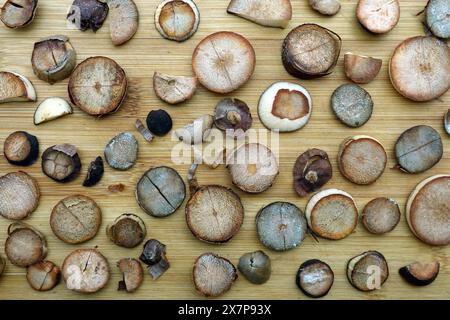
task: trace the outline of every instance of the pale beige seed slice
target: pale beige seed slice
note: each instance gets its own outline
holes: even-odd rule
[[[136,5],[133,0],[103,0],[107,2],[109,8],[110,34],[112,42],[116,47],[125,43],[131,39],[137,31],[139,22],[139,14],[138,9]]]
[[[383,234],[392,231],[396,227],[400,220],[401,213],[398,205],[395,200],[382,197],[371,200],[364,208],[362,214],[362,222],[366,229],[370,232],[374,234]]]
[[[292,18],[292,6],[290,0],[231,0],[227,8],[227,12],[238,16],[263,26],[285,28],[289,23]]]
[[[2,71],[0,74],[0,104],[10,102],[33,101],[37,99],[35,90],[31,82],[25,77],[19,74],[14,72],[10,72]]]
[[[393,29],[397,24],[400,18],[400,3],[396,0],[359,0],[356,9],[356,15],[361,25],[369,31],[376,34],[386,33]]]
[[[194,1],[188,0],[163,0],[158,6],[155,12],[155,26],[159,33],[165,38],[176,41],[181,42],[186,40],[193,36],[193,34],[197,31],[200,21],[200,13]]]
[[[155,72],[153,78],[153,86],[155,93],[157,97],[166,102],[170,104],[177,104],[183,102],[192,98],[197,88],[197,79],[194,77],[180,76],[176,76]]]

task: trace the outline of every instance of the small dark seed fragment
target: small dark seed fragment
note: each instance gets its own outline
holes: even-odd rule
[[[134,135],[128,132],[122,132],[116,136],[106,145],[104,153],[106,162],[113,168],[119,170],[124,171],[129,169],[135,165],[137,159],[138,151],[138,142],[134,136]]]
[[[102,157],[98,156],[95,160],[91,162],[88,168],[87,175],[83,183],[83,186],[88,187],[94,186],[95,185],[100,181],[102,177],[104,172],[104,168],[103,161]]]
[[[42,157],[42,171],[49,177],[54,180],[58,182],[68,182],[76,178],[81,168],[81,162],[79,157],[75,146],[68,144],[63,144],[50,147],[43,152]]]
[[[364,208],[362,214],[362,222],[366,229],[370,232],[376,234],[383,234],[392,231],[396,227],[400,220],[401,215],[399,207],[396,201],[386,198],[381,197],[374,199],[367,204]]]
[[[437,277],[439,273],[440,268],[440,264],[438,261],[434,261],[428,263],[414,262],[410,264],[399,269],[399,274],[407,281],[411,284],[418,286],[425,286],[431,284]]]
[[[334,282],[334,274],[332,270],[329,265],[321,261],[316,259],[312,259],[302,263],[297,273],[296,279],[296,283],[299,289],[306,295],[313,298],[319,298],[327,295],[332,286]]]
[[[270,257],[266,255],[263,251],[259,250],[258,251],[247,253],[240,257],[238,267],[239,271],[244,275],[246,279],[252,283],[257,284],[262,284],[268,281],[271,275],[271,262]]]
[[[155,280],[162,276],[169,268],[170,264],[166,257],[166,246],[157,240],[151,239],[146,242],[142,253],[139,259],[148,266],[148,271],[151,276]]]
[[[143,272],[143,268],[138,260],[130,258],[125,258],[118,261],[117,265],[121,272],[123,276],[123,280],[119,281],[118,286],[118,291],[125,291],[130,293],[136,291],[141,285],[143,281],[144,276]]]
[[[337,88],[333,93],[331,99],[331,105],[335,114],[341,122],[350,127],[360,127],[366,123],[371,117],[373,109],[373,102],[369,93],[357,84],[344,84]]]
[[[82,31],[86,31],[87,29],[91,29],[95,32],[101,27],[108,14],[109,9],[107,4],[101,1],[95,0],[75,0],[73,3],[67,16],[68,20],[73,23]]]
[[[23,166],[28,166],[34,163],[38,157],[39,149],[39,145],[38,141],[36,137],[23,131],[16,131],[8,136],[5,140],[4,145],[4,153],[5,157],[9,163],[16,165]]]
[[[169,114],[165,111],[161,109],[157,110],[154,110],[150,111],[148,115],[146,120],[148,129],[154,134],[158,136],[163,136],[167,134],[172,128],[172,120]]]
[[[60,281],[61,277],[61,272],[60,268],[50,261],[42,261],[28,267],[26,276],[29,284],[32,288],[38,291],[48,291],[52,289],[58,285]]]
[[[114,243],[120,246],[127,248],[131,248],[135,247],[142,242],[146,235],[146,229],[145,224],[141,218],[133,214],[129,214],[125,213],[116,218],[113,224],[107,226],[107,234],[110,240]]]
[[[347,267],[347,277],[351,284],[358,290],[367,292],[382,288],[381,287],[388,278],[389,274],[389,270],[387,262],[384,256],[380,252],[374,251],[367,251],[349,260]]]

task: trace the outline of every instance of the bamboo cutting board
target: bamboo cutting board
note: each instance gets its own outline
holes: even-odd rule
[[[39,126],[33,126],[33,114],[37,103],[12,103],[0,105],[0,147],[9,133],[23,129],[39,137],[41,152],[53,144],[72,143],[78,147],[83,167],[80,177],[69,184],[58,184],[41,173],[40,160],[31,167],[22,168],[9,165],[1,152],[0,175],[23,169],[38,180],[42,194],[39,206],[27,221],[47,235],[49,250],[48,259],[60,265],[71,250],[96,247],[109,259],[112,276],[106,288],[94,295],[77,294],[66,289],[64,283],[46,294],[33,291],[26,282],[25,270],[8,264],[0,282],[0,299],[198,299],[191,280],[193,262],[201,253],[214,251],[237,264],[239,257],[246,252],[262,249],[272,258],[272,276],[269,282],[261,286],[251,285],[242,275],[223,299],[307,299],[296,287],[294,279],[299,265],[307,259],[316,258],[326,261],[335,272],[335,283],[326,299],[427,299],[450,298],[450,247],[430,247],[417,240],[409,230],[404,215],[396,229],[385,236],[370,235],[360,224],[353,235],[341,241],[321,240],[318,244],[309,236],[300,247],[285,253],[272,252],[262,247],[257,238],[254,220],[257,210],[271,202],[283,200],[292,202],[303,209],[308,201],[295,195],[292,185],[292,168],[297,156],[309,148],[316,147],[327,151],[332,161],[334,172],[332,180],[325,186],[343,189],[353,195],[360,210],[371,199],[382,195],[398,200],[403,212],[407,197],[418,182],[434,174],[450,173],[450,139],[443,130],[443,115],[449,107],[450,93],[445,94],[441,99],[427,103],[414,103],[399,96],[389,83],[387,67],[390,55],[397,44],[408,37],[423,34],[421,18],[415,15],[426,5],[427,0],[401,0],[401,18],[397,27],[387,35],[377,36],[369,34],[360,27],[354,15],[357,0],[342,0],[341,12],[333,17],[323,17],[309,8],[307,0],[293,0],[293,19],[286,30],[266,28],[226,13],[227,0],[197,0],[201,15],[200,27],[194,37],[181,44],[162,39],[154,27],[153,14],[159,0],[135,0],[140,12],[139,30],[133,39],[122,47],[114,47],[109,39],[108,20],[97,33],[68,30],[64,16],[73,0],[40,0],[36,18],[33,23],[23,30],[12,30],[0,25],[0,70],[16,71],[30,78],[36,88],[39,102],[50,96],[67,97],[67,79],[52,86],[37,79],[32,70],[30,60],[34,42],[43,37],[55,34],[67,34],[76,50],[78,63],[95,54],[113,58],[125,69],[129,80],[129,93],[124,106],[115,114],[99,120],[89,116],[74,108],[74,114]],[[280,135],[280,173],[273,187],[263,194],[250,195],[237,191],[242,198],[246,216],[241,231],[230,243],[219,246],[202,243],[192,236],[185,223],[184,206],[167,219],[157,219],[146,215],[136,203],[134,195],[136,182],[149,167],[170,164],[171,148],[176,144],[168,135],[147,144],[134,128],[134,121],[138,117],[144,120],[149,110],[163,108],[173,116],[174,128],[181,127],[203,114],[212,113],[215,105],[222,97],[200,88],[192,100],[178,106],[167,106],[155,96],[152,87],[153,71],[191,76],[191,55],[196,44],[209,33],[224,30],[235,31],[247,37],[255,48],[257,59],[256,71],[249,83],[231,95],[247,102],[253,114],[255,128],[263,128],[257,116],[256,108],[259,96],[272,82],[283,80],[300,83],[310,91],[314,100],[313,115],[307,126],[300,131]],[[112,244],[105,235],[106,225],[119,215],[126,212],[138,214],[147,223],[148,235],[166,244],[171,267],[163,277],[153,282],[148,274],[142,286],[134,295],[116,291],[120,275],[115,264],[122,257],[139,257],[142,248],[124,249]],[[338,33],[343,39],[342,53],[334,73],[318,80],[301,81],[288,75],[281,64],[280,49],[283,39],[292,28],[307,21],[317,23]],[[329,105],[330,96],[335,88],[346,81],[343,72],[343,53],[349,51],[383,58],[383,67],[376,80],[364,87],[372,95],[375,105],[372,119],[360,129],[345,128],[334,116]],[[49,227],[49,215],[54,205],[63,197],[77,193],[89,195],[97,201],[103,211],[103,221],[100,232],[93,240],[81,245],[67,245],[56,238]],[[372,186],[356,186],[345,180],[338,171],[336,157],[340,141],[354,134],[372,135],[383,143],[389,156],[388,167],[382,177]],[[431,125],[441,133],[444,144],[444,157],[435,167],[422,174],[408,175],[391,168],[395,165],[393,148],[396,140],[403,131],[417,124]],[[121,131],[132,131],[139,140],[139,159],[135,167],[126,172],[114,171],[106,165],[104,178],[96,187],[88,189],[81,186],[89,162],[103,154],[104,147],[111,138]],[[348,259],[366,250],[378,250],[384,254],[390,266],[390,277],[381,290],[367,294],[354,290],[346,279],[345,270]],[[441,271],[436,281],[428,287],[416,288],[405,283],[397,274],[400,267],[414,261],[437,259],[441,262]],[[197,171],[200,184],[215,183],[231,186],[230,179],[224,167],[213,170],[203,166]],[[5,257],[3,246],[9,221],[0,218],[0,254]],[[108,185],[120,182],[127,185],[123,193],[111,194],[107,189]],[[185,179],[188,165],[173,165]]]

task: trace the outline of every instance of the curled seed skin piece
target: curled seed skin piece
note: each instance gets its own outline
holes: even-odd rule
[[[50,147],[43,152],[42,157],[42,170],[45,175],[58,182],[62,183],[71,181],[77,177],[80,171],[81,167],[81,162],[79,157],[75,146],[68,144],[62,144]]]
[[[450,134],[450,108],[446,113],[444,117],[444,126],[446,131],[449,136]]]
[[[132,214],[122,214],[114,220],[112,224],[107,226],[107,235],[110,240],[117,245],[122,247],[129,248],[133,248],[140,244],[144,239],[146,235],[146,227],[144,222],[139,216]]]
[[[426,23],[429,28],[434,35],[439,38],[446,39],[450,38],[450,3],[446,0],[429,0],[425,9],[426,15]]]
[[[313,298],[319,298],[327,295],[331,288],[334,282],[334,273],[328,264],[319,260],[315,259],[311,259],[301,264],[297,273],[296,278],[296,283],[299,289],[306,295]]]
[[[153,86],[155,93],[157,97],[166,102],[170,104],[177,104],[188,100],[192,98],[197,88],[197,79],[194,77],[176,76],[155,72],[153,78]]]
[[[440,264],[437,260],[432,262],[425,263],[419,262],[414,262],[399,269],[399,274],[408,282],[413,285],[418,286],[426,286],[432,283],[437,277],[439,273],[440,268]]]
[[[26,218],[34,212],[38,206],[40,197],[39,185],[35,179],[26,173],[20,171],[7,174],[1,177],[0,178],[0,215],[5,218],[12,220],[21,220]]]
[[[373,102],[369,93],[364,89],[358,85],[354,84],[343,84],[334,91],[331,97],[331,106],[335,114],[340,121],[346,125],[354,128],[363,126],[371,117],[373,109]]]
[[[123,278],[118,284],[118,291],[125,291],[129,293],[135,292],[141,285],[143,281],[144,277],[143,269],[139,261],[135,259],[129,258],[123,258],[117,262],[117,266],[122,274]]]
[[[33,21],[38,3],[38,0],[7,0],[4,4],[0,11],[0,20],[9,28],[21,28],[29,24]]]
[[[0,104],[3,103],[13,102],[20,101],[36,101],[37,97],[36,92],[32,83],[24,76],[14,72],[0,71]]]
[[[135,34],[137,32],[139,20],[139,14],[138,9],[136,5],[133,0],[102,0],[106,2],[109,8],[110,16],[110,34],[112,42],[115,46],[119,46],[125,43],[131,39]]]
[[[110,277],[109,265],[107,260],[97,249],[78,249],[69,254],[65,259],[62,266],[62,275],[65,281],[67,289],[82,293],[95,293],[105,287]]]
[[[322,27],[316,24],[302,24],[295,28],[288,34],[283,43],[282,50],[282,62],[287,72],[293,76],[302,79],[309,79],[321,77],[330,74],[333,70],[338,60],[341,48],[341,38],[337,34],[330,30]]]
[[[359,0],[356,9],[356,16],[360,24],[367,30],[373,33],[378,34],[386,33],[393,29],[397,24],[400,18],[400,5],[398,0]]]
[[[133,167],[137,161],[138,151],[138,142],[134,136],[134,135],[128,132],[122,132],[113,138],[106,146],[104,151],[105,159],[109,166],[117,170],[125,171]]]
[[[196,290],[200,294],[207,297],[216,297],[222,295],[227,292],[238,277],[235,266],[228,260],[212,253],[205,253],[198,257],[193,268],[193,279]]]
[[[108,6],[105,1],[93,0],[74,0],[72,5],[66,18],[71,22],[78,28],[82,31],[86,31],[87,29],[91,29],[95,32],[101,27],[108,14],[109,10]]]
[[[366,229],[370,232],[374,234],[383,234],[392,231],[396,227],[400,220],[401,215],[400,210],[398,204],[395,200],[381,197],[372,200],[364,207],[361,220]]]
[[[84,187],[91,187],[97,184],[101,179],[104,173],[104,166],[102,157],[98,156],[95,160],[91,162],[88,168],[87,174],[83,184]]]
[[[419,125],[404,131],[398,139],[395,146],[395,153],[400,169],[408,173],[421,173],[435,166],[441,159],[443,155],[443,144],[440,134],[432,127],[424,125]]]
[[[51,84],[69,77],[76,65],[76,53],[67,36],[61,35],[57,35],[49,37],[40,40],[34,44],[34,47],[31,60],[34,73],[38,78]]]
[[[29,284],[32,288],[38,291],[47,291],[51,290],[59,284],[61,277],[61,272],[60,268],[50,261],[42,261],[28,267],[26,277]]]
[[[419,183],[411,193],[408,199],[406,209],[406,216],[409,227],[415,236],[422,241],[430,245],[439,246],[450,244],[450,224],[446,222],[450,221],[450,175],[436,175],[426,179]]]
[[[259,250],[258,251],[247,253],[239,258],[238,269],[244,276],[247,280],[254,284],[262,284],[266,282],[270,279],[271,273],[271,262],[270,257],[266,255],[263,251]]]
[[[244,101],[234,98],[226,98],[219,101],[215,109],[214,119],[214,123],[218,129],[225,131],[228,130],[233,130],[232,132],[233,136],[238,136],[240,132],[244,132],[248,130],[252,125],[252,116],[250,110],[248,106]]]
[[[38,125],[64,116],[73,113],[72,107],[65,99],[57,97],[48,97],[38,105],[34,114],[34,124]]]
[[[355,288],[361,291],[366,292],[377,290],[383,285],[388,278],[389,274],[389,270],[387,262],[384,256],[379,251],[367,251],[350,259],[347,265],[347,277],[349,281],[353,286]],[[376,277],[373,277],[375,273]]]
[[[294,189],[300,197],[305,197],[310,193],[324,186],[332,177],[332,167],[326,152],[319,149],[312,148],[308,150],[299,156],[295,162],[293,171],[294,181]]]
[[[135,123],[135,127],[147,142],[151,142],[153,140],[153,136],[151,132],[146,128],[140,119],[136,119]]]
[[[163,136],[167,134],[172,128],[173,124],[171,116],[164,110],[161,109],[157,110],[153,110],[148,113],[146,120],[147,126],[149,130],[154,134],[158,136]]]
[[[270,249],[277,251],[285,251],[290,250],[300,245],[306,237],[307,227],[307,222],[303,213],[296,205],[286,202],[274,202],[261,209],[256,216],[257,233],[262,244]]]
[[[14,165],[24,166],[28,166],[32,164],[37,160],[39,152],[39,143],[36,136],[34,136],[23,131],[16,131],[8,136],[5,140],[4,145],[4,155],[8,162]]]
[[[346,53],[344,56],[344,66],[346,77],[355,83],[361,84],[365,84],[370,82],[375,79],[379,72],[381,68],[382,64],[382,60],[376,58],[354,54],[352,53]]]
[[[233,14],[263,26],[282,28],[286,28],[292,18],[292,6],[290,0],[231,0],[228,6],[227,11],[228,13]]]
[[[340,11],[341,7],[340,1],[338,0],[309,0],[309,3],[312,9],[313,9],[324,15],[331,16],[336,14]]]
[[[144,244],[144,248],[142,253],[139,259],[148,266],[148,271],[151,276],[155,280],[162,276],[169,268],[170,264],[166,256],[166,246],[157,240],[155,239],[150,239]]]

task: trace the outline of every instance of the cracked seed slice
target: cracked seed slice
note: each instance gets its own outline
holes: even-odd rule
[[[25,26],[32,22],[34,18],[38,2],[38,0],[7,0],[4,5],[0,10],[0,19],[7,27],[12,28],[20,28]]]
[[[118,284],[118,290],[121,291],[123,290],[130,293],[136,291],[141,285],[143,281],[144,277],[143,269],[141,264],[138,260],[131,258],[123,258],[117,262],[117,266],[122,274],[122,280]]]
[[[257,230],[261,243],[272,250],[279,251],[286,251],[294,248],[300,245],[306,236],[307,228],[307,222],[303,213],[298,207],[293,204],[286,202],[274,202],[261,209],[256,217],[256,222]]]
[[[397,24],[400,18],[400,3],[396,0],[359,0],[356,9],[356,16],[361,25],[370,32],[378,34],[386,33],[393,29]]]
[[[161,166],[149,170],[142,176],[137,185],[136,190],[136,198],[139,205],[146,213],[155,217],[165,217],[171,215],[180,207],[184,200],[186,195],[186,191],[185,184],[177,171],[169,167]]]
[[[107,260],[97,249],[78,249],[69,254],[64,260],[62,268],[62,274],[66,284],[66,287],[70,290],[83,293],[94,293],[105,287],[110,277],[109,265]]]
[[[50,261],[42,261],[28,267],[26,277],[29,284],[32,288],[38,291],[47,291],[51,290],[59,284],[61,277],[61,272],[60,268]]]
[[[242,36],[233,32],[222,31],[210,35],[203,39],[197,46],[194,51],[192,59],[192,64],[193,70],[200,83],[209,90],[214,92],[223,94],[232,92],[246,83],[250,78],[254,71],[256,61],[255,52],[250,42]]]
[[[62,183],[66,182],[71,181],[77,177],[80,171],[81,167],[81,162],[75,146],[68,144],[60,144],[62,145],[57,145],[47,148],[42,155],[42,162],[41,164],[42,170],[47,176],[56,181]]]
[[[249,282],[256,284],[262,284],[266,282],[270,279],[271,273],[271,262],[270,257],[260,250],[251,252],[245,254],[239,258],[238,269],[244,276]]]
[[[285,28],[289,23],[292,18],[292,6],[290,0],[231,0],[227,8],[227,12],[238,16],[263,26]]]
[[[50,218],[50,226],[55,235],[61,240],[70,244],[76,244],[85,242],[93,238],[97,233],[101,224],[102,218],[102,214],[100,209],[93,199],[82,195],[74,195],[62,199],[53,209]]]

